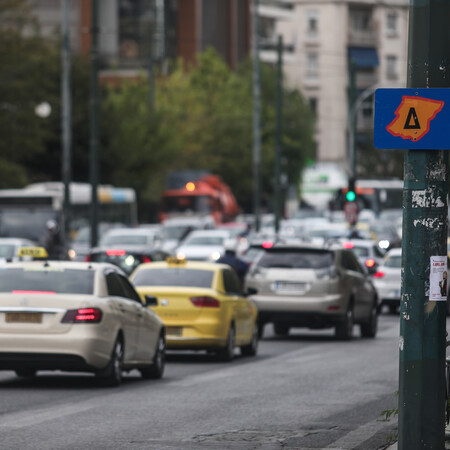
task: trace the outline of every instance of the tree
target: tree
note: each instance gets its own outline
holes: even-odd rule
[[[164,187],[164,176],[172,170],[189,169],[206,169],[221,176],[231,187],[241,205],[251,208],[252,196],[252,81],[251,64],[248,60],[236,72],[232,72],[218,54],[211,48],[198,57],[197,65],[186,71],[183,62],[179,61],[169,77],[159,77],[156,94],[156,112],[150,115],[148,104],[148,88],[144,79],[117,89],[110,89],[102,113],[106,142],[101,145],[107,148],[108,161],[103,162],[108,168],[107,181],[116,184],[122,184],[128,179],[131,185],[137,188],[143,200],[152,202],[154,207]],[[298,91],[285,89],[283,120],[283,157],[285,161],[284,170],[292,184],[296,184],[305,160],[313,155],[313,138],[314,116]],[[273,192],[276,74],[273,67],[262,65],[262,179],[263,197],[269,205]]]

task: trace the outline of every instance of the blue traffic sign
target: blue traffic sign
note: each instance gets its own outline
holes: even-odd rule
[[[450,149],[450,89],[441,88],[409,89],[376,89],[375,96],[374,145],[379,149]]]

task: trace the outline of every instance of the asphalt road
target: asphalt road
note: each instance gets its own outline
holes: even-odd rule
[[[335,341],[331,330],[313,332],[297,329],[287,338],[275,338],[268,326],[257,357],[238,357],[231,363],[216,362],[213,357],[199,353],[170,353],[163,380],[142,381],[137,371],[128,374],[120,388],[102,388],[91,375],[42,372],[32,381],[17,379],[13,372],[0,372],[0,449],[264,449],[353,449],[368,450],[385,448],[396,432],[396,418],[383,422],[382,412],[395,407],[398,373],[398,350],[399,316],[382,315],[377,339],[361,339],[355,326],[356,338],[350,342]]]

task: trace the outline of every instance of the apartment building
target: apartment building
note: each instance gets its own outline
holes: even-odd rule
[[[282,35],[285,46],[284,57],[285,82],[289,85],[300,89],[317,115],[316,144],[316,157],[318,162],[335,162],[349,169],[349,144],[348,133],[349,111],[349,96],[352,91],[357,101],[355,147],[363,146],[373,128],[373,109],[370,94],[375,87],[406,87],[408,14],[408,0],[262,0],[260,4],[260,16],[264,24],[263,29],[265,46],[261,50],[261,59],[267,62],[276,62],[275,46],[270,47],[269,42],[275,43],[278,35]]]
[[[232,68],[249,54],[251,29],[249,4],[250,0],[98,0],[99,22],[99,56],[102,73],[113,72],[122,76],[133,75],[138,70],[148,67],[150,57],[164,69],[164,64],[179,57],[190,63],[194,61],[197,54],[212,46],[219,52]],[[87,54],[91,47],[92,0],[67,0],[70,8],[70,31],[71,47],[73,51]],[[61,26],[61,0],[30,0],[41,25],[44,34],[50,35]]]

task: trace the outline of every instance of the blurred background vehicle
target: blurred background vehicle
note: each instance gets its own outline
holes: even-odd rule
[[[189,234],[176,249],[176,254],[178,258],[182,259],[202,261],[217,261],[225,252],[225,243],[230,237],[229,232],[224,230],[197,230],[189,233]]]
[[[106,231],[99,240],[99,247],[109,247],[130,245],[131,246],[141,246],[156,247],[161,245],[161,237],[159,229],[144,227],[146,228],[116,228]]]
[[[396,313],[400,307],[401,289],[402,248],[393,248],[387,252],[383,264],[380,265],[374,275],[374,283],[379,295],[380,303],[380,309],[384,306],[388,306],[390,313]]]
[[[123,245],[125,246],[120,246],[104,248],[97,247],[90,250],[90,252],[86,256],[85,261],[96,262],[107,262],[116,265],[121,269],[129,276],[139,264],[165,260],[170,254],[161,249],[147,246],[131,246]]]
[[[342,240],[342,247],[352,251],[355,255],[362,266],[365,267],[368,272],[373,275],[376,271],[379,265],[383,264],[385,253],[376,243],[375,241],[368,239],[354,239],[350,240]]]
[[[161,224],[161,230],[160,230],[162,242],[162,248],[169,252],[173,252],[183,239],[186,238],[189,233],[194,230],[211,229],[215,228],[215,222],[211,217],[208,216],[204,217],[179,217],[167,219]]]
[[[226,264],[194,262],[172,258],[165,262],[158,262],[140,265],[130,278],[136,289],[143,298],[147,296],[156,297],[157,306],[151,307],[162,319],[166,327],[167,345],[168,349],[185,350],[206,350],[216,352],[220,359],[227,361],[233,360],[235,348],[240,347],[241,353],[246,356],[256,356],[258,345],[258,333],[257,310],[253,302],[243,295],[239,280],[234,270]]]
[[[19,252],[22,247],[35,247],[36,243],[28,239],[16,238],[0,238],[0,263],[18,261],[22,259],[19,255]]]

